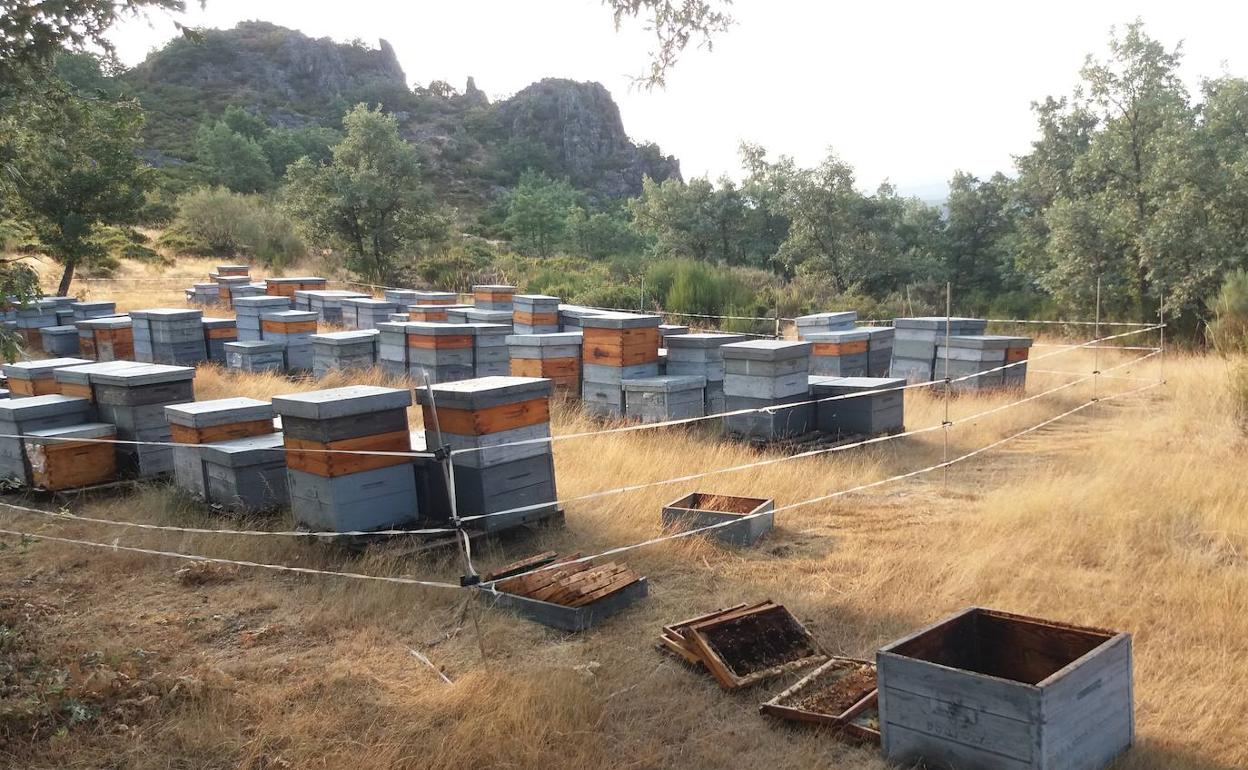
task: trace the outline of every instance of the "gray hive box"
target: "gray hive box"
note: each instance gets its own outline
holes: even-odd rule
[[[993,335],[956,335],[949,338],[947,348],[942,337],[937,347],[935,366],[937,376],[943,377],[947,366],[949,378],[957,380],[950,385],[955,391],[968,392],[1001,388],[1005,383],[1005,374],[1001,367],[1005,366],[1007,353],[1012,344],[1017,345],[1021,338]]]
[[[407,313],[391,313],[386,320],[388,322],[406,322],[410,320],[410,315]]]
[[[473,336],[473,376],[477,378],[491,376],[510,376],[510,358],[507,340],[512,331],[512,326],[508,324],[474,322],[465,325]]]
[[[275,341],[253,340],[227,342],[223,345],[227,368],[248,372],[269,372],[282,373],[286,371],[285,350],[285,343]]]
[[[385,300],[394,304],[402,306],[419,303],[418,292],[414,290],[406,289],[384,289],[383,296]]]
[[[881,747],[888,761],[909,767],[918,763],[934,768],[1011,768],[1045,770],[1102,770],[1133,744],[1134,736],[1132,639],[1131,634],[1059,623],[973,607],[883,647],[876,653]]]
[[[12,478],[27,486],[31,484],[31,473],[25,445],[21,436],[31,432],[60,428],[86,423],[90,418],[90,403],[85,399],[56,394],[35,396],[27,398],[0,400],[0,478]]]
[[[437,290],[415,290],[415,296],[416,298],[414,304],[457,304],[459,298],[457,293]]]
[[[560,302],[558,297],[548,295],[516,294],[513,300],[513,314],[512,323],[516,333],[531,334],[556,333],[560,331],[559,307]]]
[[[583,327],[583,319],[588,316],[599,315],[606,311],[575,305],[562,303],[558,306],[559,312],[560,326],[562,331],[577,331]]]
[[[170,426],[173,441],[182,445],[173,447],[174,482],[181,488],[201,499],[211,502],[225,502],[212,499],[208,487],[208,479],[203,448],[221,442],[273,433],[273,408],[270,403],[250,398],[238,397],[170,405],[164,406],[164,414]],[[284,469],[284,454],[281,459]],[[284,475],[281,483],[284,490]]]
[[[774,340],[753,340],[723,346],[725,407],[727,411],[774,409],[724,417],[724,425],[726,433],[753,440],[770,441],[796,437],[810,432],[814,425],[814,410],[809,401],[808,367],[812,343]]]
[[[774,501],[770,499],[752,498],[694,492],[677,499],[662,508],[662,523],[664,528],[684,531],[719,525],[725,525],[706,531],[706,536],[734,546],[751,546],[772,529],[774,522]]]
[[[217,505],[228,511],[255,512],[285,506],[289,501],[282,433],[271,433],[202,445],[200,449],[206,498],[210,504]]]
[[[725,411],[725,398],[723,388],[724,371],[722,345],[748,341],[748,336],[726,333],[707,333],[701,332],[672,336],[666,340],[667,350],[666,375],[695,375],[704,377],[707,382],[705,393],[705,414],[716,414]]]
[[[481,310],[505,311],[510,314],[513,310],[513,303],[516,287],[511,285],[498,285],[473,285],[474,307]]]
[[[99,361],[129,360],[136,358],[133,334],[133,321],[128,315],[93,318],[74,322],[79,338],[79,349],[81,354]]]
[[[161,445],[121,444],[117,445],[118,467],[124,470],[133,470],[141,477],[149,477],[173,472],[173,458],[170,427],[164,412],[164,406],[192,401],[195,369],[191,367],[156,364],[143,366],[112,369],[93,373],[90,379],[99,419],[117,426],[119,439],[138,442],[160,442]]]
[[[287,477],[291,508],[298,523],[313,530],[348,531],[404,527],[418,520],[415,474],[412,458],[398,455],[363,455],[336,453],[331,450],[350,447],[351,451],[405,452],[412,451],[405,409],[412,403],[410,390],[361,385],[275,397],[272,404],[282,420],[287,456]]]
[[[3,364],[0,368],[8,382],[11,398],[17,399],[36,396],[57,394],[59,389],[56,383],[55,374],[56,369],[92,363],[87,359],[68,357],[26,361]]]
[[[203,317],[201,323],[208,360],[223,366],[227,365],[224,345],[238,340],[238,333],[236,320],[231,318]]]
[[[987,322],[981,319],[954,317],[950,318],[936,316],[932,317],[899,318],[894,320],[894,338],[890,374],[895,377],[903,377],[912,382],[921,382],[944,378],[943,370],[936,369],[936,348],[943,340],[947,329],[950,335],[974,335],[983,334]]]
[[[668,324],[660,324],[659,329],[662,340],[666,344],[667,338],[674,336],[686,335],[690,333],[690,327],[684,325]]]
[[[358,330],[311,335],[313,358],[313,375],[319,378],[334,370],[344,371],[370,369],[377,364],[378,343],[380,332],[375,329]]]
[[[354,324],[354,312],[348,310],[346,303],[361,298],[369,298],[368,294],[346,290],[296,290],[294,294],[294,309],[316,313],[321,322],[333,324],[341,324],[349,328],[357,328]],[[346,319],[350,315],[351,325],[347,325]]]
[[[819,432],[834,436],[861,435],[870,436],[895,433],[904,430],[904,392],[905,380],[900,378],[832,377],[811,377],[811,397],[819,402],[815,404],[816,422]],[[845,398],[833,398],[857,393],[870,393],[866,395]],[[873,393],[878,390],[886,392]]]
[[[72,303],[69,307],[73,312],[74,320],[85,320],[89,319],[116,315],[116,303],[109,301],[83,301]]]
[[[186,290],[186,299],[188,303],[203,306],[209,306],[216,305],[221,303],[221,291],[219,285],[214,282],[193,284],[191,288]]]
[[[625,398],[622,384],[624,380],[646,378],[659,376],[659,337],[658,328],[662,320],[660,316],[619,312],[601,312],[579,318],[583,330],[581,395],[584,408],[593,415],[620,417],[625,415]]]
[[[76,356],[79,352],[79,331],[74,325],[43,327],[40,331],[43,351],[52,356],[57,357]]]
[[[895,332],[892,326],[865,326],[858,329],[868,334],[868,377],[887,377],[889,373],[893,351]]]
[[[290,297],[266,295],[262,293],[256,295],[236,297],[234,303],[239,341],[261,340],[261,316],[266,313],[288,310],[292,308],[292,301]]]
[[[706,384],[705,378],[697,375],[667,375],[655,377],[623,381],[625,416],[647,423],[662,422],[672,420],[704,416],[704,391]]]
[[[867,331],[859,329],[851,329],[827,332],[807,332],[803,338],[813,344],[810,366],[810,373],[817,375],[848,377],[860,377],[867,376],[869,367],[869,341],[871,336]]]
[[[85,398],[94,404],[95,398],[92,378],[98,373],[122,370],[131,368],[148,366],[147,364],[131,361],[112,361],[104,362],[87,363],[59,368],[54,372],[55,381],[61,394]]]
[[[408,350],[406,330],[406,322],[393,321],[378,324],[378,357],[381,370],[387,374],[397,376],[406,376],[408,372]]]
[[[234,301],[241,298],[265,295],[266,288],[263,284],[245,283],[246,284],[232,285],[228,287],[231,305],[233,305]]]
[[[316,333],[317,315],[312,311],[285,310],[261,314],[261,334],[264,341],[282,342],[285,346],[285,359],[288,372],[311,372],[313,362],[311,336]]]
[[[136,320],[133,324],[134,347],[136,360],[161,364],[180,365],[193,365],[207,360],[207,349],[204,339],[202,325],[203,311],[178,308],[147,309],[131,314],[132,319],[139,317],[142,322]]]
[[[405,335],[406,356],[409,376],[416,382],[422,382],[427,374],[431,382],[438,383],[470,379],[474,376],[475,346],[475,329],[463,324],[455,324],[431,322],[412,322],[402,325]]]
[[[549,398],[553,391],[553,382],[544,378],[498,376],[436,385],[417,389],[417,399],[424,409],[428,436],[436,425],[430,410],[454,412],[458,418],[469,412],[471,419],[456,419],[455,425],[477,425],[473,432],[457,432],[451,423],[439,418],[442,442],[453,450],[473,450],[453,455],[458,512],[462,516],[492,514],[519,508],[526,510],[480,519],[469,524],[475,529],[498,531],[545,519],[558,513],[552,449],[549,439]],[[507,411],[506,427],[498,431],[491,427],[496,421],[485,419],[490,410]]]
[[[344,328],[356,330],[371,330],[376,329],[379,323],[386,322],[391,314],[397,312],[399,305],[393,302],[378,299],[368,296],[342,299],[342,323]]]
[[[807,334],[813,333],[846,330],[852,330],[855,326],[857,311],[839,311],[837,312],[827,312],[800,316],[794,319],[799,340],[805,340]]]
[[[500,324],[512,329],[513,317],[513,312],[508,310],[501,310],[474,308],[470,308],[464,311],[464,316],[467,323],[479,323]]]

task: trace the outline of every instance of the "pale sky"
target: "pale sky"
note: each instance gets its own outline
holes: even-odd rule
[[[1201,78],[1226,73],[1248,76],[1243,34],[1248,22],[1248,7],[1228,2],[1054,1],[1046,3],[976,2],[925,2],[841,3],[828,0],[738,0],[730,9],[738,24],[716,40],[713,51],[689,50],[669,75],[666,90],[645,91],[631,87],[631,78],[646,69],[651,38],[636,26],[615,32],[609,10],[596,0],[417,0],[401,3],[378,0],[207,0],[206,9],[193,0],[182,21],[192,26],[231,27],[241,20],[258,19],[298,29],[309,36],[391,42],[410,83],[446,80],[461,90],[468,75],[492,98],[510,95],[543,76],[601,81],[620,105],[626,130],[634,139],[653,141],[680,159],[684,176],[739,176],[738,144],[749,140],[813,166],[832,148],[855,167],[863,190],[889,179],[905,193],[925,195],[959,169],[982,175],[1012,168],[1011,157],[1026,151],[1036,129],[1029,103],[1050,94],[1069,94],[1086,53],[1103,54],[1110,26],[1142,17],[1150,34],[1170,46],[1183,41],[1186,80],[1194,92]],[[133,65],[176,33],[168,16],[122,22],[111,35],[124,62]]]

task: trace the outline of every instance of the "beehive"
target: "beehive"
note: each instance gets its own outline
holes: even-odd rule
[[[286,369],[289,372],[311,372],[313,362],[311,336],[317,332],[317,323],[316,314],[310,311],[285,310],[271,313],[264,313],[261,317],[261,333],[263,341],[278,342],[284,344]]]
[[[203,311],[173,308],[156,308],[133,312],[130,317],[137,320],[133,323],[134,356],[135,360],[160,364],[179,365],[193,365],[207,360],[207,351],[202,328]]]
[[[242,340],[223,344],[227,368],[248,372],[272,372],[281,373],[286,372],[285,343],[271,340]]]
[[[88,359],[70,357],[25,361],[3,364],[2,369],[7,380],[11,398],[16,399],[60,393],[55,377],[55,371],[61,368],[90,363]]]
[[[216,273],[221,276],[229,276],[234,277],[239,276],[248,277],[250,273],[250,266],[245,264],[224,264],[216,266]]]
[[[408,376],[408,348],[405,321],[391,321],[378,324],[378,353],[379,365],[384,373],[394,376]]]
[[[375,329],[360,330],[318,334],[311,336],[313,358],[313,375],[319,378],[334,370],[341,371],[370,369],[377,364],[377,358],[379,331]]]
[[[59,326],[45,327],[40,330],[42,351],[54,357],[70,357],[79,355],[80,350],[79,341],[79,332],[75,325],[63,325]]]
[[[579,332],[562,332],[549,334],[513,334],[505,338],[508,347],[510,375],[518,377],[540,377],[552,380],[555,389],[565,395],[579,398],[583,334]]]
[[[221,286],[214,282],[194,283],[185,293],[187,303],[195,305],[208,306],[223,304]]]
[[[405,306],[408,316],[407,320],[422,322],[448,322],[448,316],[447,305],[427,304],[410,304]]]
[[[34,487],[50,491],[55,491],[92,486],[113,481],[117,477],[116,457],[113,445],[107,441],[116,437],[116,427],[106,423],[82,423],[69,426],[29,431],[24,437],[24,445],[31,471],[31,483]]]
[[[415,298],[412,304],[422,304],[453,305],[458,304],[459,300],[458,295],[453,292],[430,290],[418,290],[414,292]]]
[[[473,339],[473,365],[474,377],[499,376],[506,376],[510,374],[510,360],[507,339],[512,330],[511,324],[479,323],[469,323],[464,326],[472,331]]]
[[[516,334],[537,334],[556,333],[560,331],[559,310],[559,298],[547,295],[517,294],[513,300],[513,315],[511,323]]]
[[[663,507],[660,518],[665,529],[690,530],[716,527],[706,531],[706,536],[731,545],[740,546],[752,546],[774,526],[774,501],[770,499],[754,498],[694,492],[680,498]]]
[[[419,303],[418,292],[408,289],[383,289],[383,298],[387,301],[399,306],[403,306]]]
[[[512,328],[513,311],[508,311],[473,308],[469,308],[463,311],[465,323],[481,323],[503,325],[510,329]],[[448,310],[448,319],[451,313]]]
[[[135,442],[160,442],[155,445],[143,443],[117,445],[118,467],[124,471],[133,471],[143,478],[170,473],[173,469],[173,454],[170,446],[171,432],[164,413],[164,406],[192,401],[195,369],[191,367],[154,364],[142,366],[112,369],[93,373],[90,378],[99,420],[116,425],[118,439]]]
[[[291,507],[298,524],[315,530],[344,531],[402,527],[415,522],[418,515],[414,472],[410,456],[353,454],[331,450],[401,452],[412,451],[405,409],[411,404],[411,391],[373,386],[353,386],[275,397],[272,405],[282,419]]]
[[[453,305],[446,305],[447,322],[455,324],[464,324],[469,322],[468,313],[474,309],[471,305]]]
[[[79,355],[98,361],[131,360],[136,359],[132,319],[128,316],[110,316],[78,321],[75,324],[78,334]]]
[[[39,299],[17,306],[13,311],[15,327],[25,346],[32,349],[38,349],[41,345],[40,328],[61,325],[57,313],[62,303],[54,299]]]
[[[685,335],[690,333],[690,326],[671,324],[660,324],[659,329],[661,347],[665,347],[669,337]]]
[[[291,309],[293,301],[288,297],[260,295],[245,297],[236,297],[234,304],[239,341],[262,340],[262,324],[261,317],[266,313],[278,312]]]
[[[281,433],[271,433],[202,445],[199,451],[203,465],[206,500],[211,504],[233,512],[256,512],[287,505],[289,501],[287,485],[284,440]]]
[[[225,343],[238,341],[238,332],[236,319],[230,318],[221,318],[205,317],[201,319],[201,324],[207,356],[207,360],[225,367],[226,363]]]
[[[857,318],[857,311],[840,311],[812,314],[798,317],[794,319],[798,340],[806,340],[808,334],[850,330],[854,329]]]
[[[23,437],[26,433],[85,424],[88,420],[91,406],[85,399],[53,394],[16,399],[0,399],[0,478],[15,479],[22,485],[30,486],[33,480]]]
[[[266,294],[273,296],[281,296],[289,298],[293,303],[296,291],[303,290],[324,290],[327,286],[327,279],[319,277],[305,276],[299,277],[265,278]]]
[[[557,513],[553,456],[550,443],[549,400],[553,390],[551,380],[525,377],[486,377],[417,388],[417,399],[422,408],[427,435],[439,430],[442,442],[452,450],[473,450],[453,455],[457,512],[462,516],[489,514],[520,508],[527,509],[471,522],[473,528],[496,532],[547,518]]]
[[[867,376],[869,365],[869,354],[868,350],[870,334],[864,330],[849,329],[829,332],[807,332],[803,338],[813,344],[810,363],[810,373],[815,375],[849,377],[860,377]]]
[[[513,310],[513,303],[516,287],[509,285],[473,285],[473,304],[477,309],[486,310],[505,311],[510,314]]]
[[[947,330],[950,335],[981,335],[986,327],[986,321],[972,318],[917,317],[894,319],[895,330],[892,362],[890,372],[892,377],[902,377],[911,382],[922,382],[944,378],[944,371],[936,366],[936,348],[943,340]]]
[[[54,375],[57,391],[62,395],[86,398],[90,403],[95,404],[95,396],[93,385],[92,376],[101,372],[117,371],[129,368],[148,366],[136,361],[111,361],[107,362],[86,363],[62,367],[55,370]]]
[[[973,607],[879,649],[876,655],[882,752],[890,762],[909,767],[917,763],[934,768],[1011,768],[1045,770],[1101,770],[1131,745],[1134,737],[1132,640],[1130,634],[1067,624]]]
[[[250,282],[250,278],[243,276],[224,276],[217,274],[211,274],[210,277],[217,288],[218,302],[228,306],[232,305],[233,300],[241,296],[248,296],[263,293],[263,286],[256,288]]]
[[[949,337],[947,348],[943,339],[937,348],[936,361],[936,374],[943,378],[947,364],[949,378],[955,380],[950,386],[956,391],[963,392],[998,389],[1005,385],[1005,370],[1001,369],[1007,362],[1007,354],[1010,349],[1026,351],[1030,341],[1025,338],[994,335],[959,335]]]
[[[345,303],[362,298],[368,298],[368,294],[356,291],[323,289],[307,290],[301,289],[294,292],[293,309],[316,313],[319,321],[326,324],[345,325],[345,318],[348,311]],[[354,319],[354,313],[350,312],[351,318]],[[353,325],[345,328],[355,328]]]
[[[172,443],[192,446],[173,446],[173,461],[175,484],[195,496],[212,502],[208,492],[204,455],[198,446],[274,433],[273,406],[267,402],[249,398],[231,398],[169,405],[164,407],[164,415],[169,424]]]
[[[810,378],[811,397],[815,400],[816,423],[819,431],[832,436],[875,435],[900,432],[904,429],[904,378],[835,377],[820,376]],[[858,393],[869,394],[847,398],[833,398],[839,396],[847,396]]]
[[[474,333],[462,325],[412,322],[404,325],[408,371],[417,383],[422,380],[426,372],[431,382],[440,383],[473,378],[474,368]]]
[[[624,416],[623,380],[658,376],[660,316],[623,313],[603,313],[583,317],[582,370],[582,399],[587,410],[599,416]]]
[[[894,344],[895,330],[889,326],[865,326],[858,329],[868,335],[868,353],[867,376],[872,377],[889,377]]]
[[[562,303],[558,305],[561,331],[578,331],[583,328],[583,319],[589,316],[600,315],[607,311],[575,305]]]
[[[235,300],[245,297],[262,296],[266,294],[266,286],[262,283],[240,283],[236,285],[221,286],[224,290],[228,288],[229,302],[232,307]]]
[[[625,416],[643,423],[651,423],[704,416],[704,406],[705,378],[697,375],[662,375],[654,377],[623,380]]]
[[[694,333],[674,336],[668,339],[666,371],[667,375],[694,375],[703,377],[706,381],[704,393],[704,413],[709,415],[725,412],[725,399],[723,387],[724,373],[722,346],[748,340],[745,335],[721,333]]]
[[[73,303],[68,307],[72,310],[74,320],[76,321],[117,315],[115,302],[107,301],[82,301]]]
[[[769,412],[754,412],[724,417],[725,429],[729,434],[753,440],[771,441],[800,436],[811,431],[814,425],[814,411],[809,401],[808,369],[812,343],[775,340],[754,340],[723,345],[725,408],[729,412],[770,407],[785,407]]]
[[[343,308],[342,323],[345,329],[366,330],[375,330],[378,324],[388,320],[389,315],[397,311],[400,306],[395,303],[366,296],[354,298],[344,299],[342,304]]]

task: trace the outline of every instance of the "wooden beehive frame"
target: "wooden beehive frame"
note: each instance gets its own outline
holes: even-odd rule
[[[599,565],[589,561],[567,564],[581,557],[578,554],[555,558],[555,565],[502,580],[496,584],[497,590],[535,600],[574,608],[587,606],[625,588],[642,578],[625,565],[612,562]],[[537,558],[546,558],[544,553]]]
[[[737,689],[749,686],[827,660],[827,655],[821,652],[817,643],[807,629],[781,605],[768,601],[757,605],[717,615],[709,619],[693,623],[688,626],[683,636],[714,678],[726,689]],[[812,653],[745,674],[737,674],[715,648],[708,637],[708,633],[728,623],[758,618],[770,614],[781,614],[797,631]]]
[[[833,656],[826,662],[805,676],[796,683],[759,707],[761,713],[791,721],[841,728],[838,732],[847,734],[855,739],[879,742],[879,731],[862,725],[853,724],[853,720],[877,705],[878,700],[878,689],[873,689],[839,714],[829,714],[802,708],[791,704],[814,685],[821,683],[839,672],[846,672],[861,666],[870,666],[874,671],[874,663],[857,659]]]

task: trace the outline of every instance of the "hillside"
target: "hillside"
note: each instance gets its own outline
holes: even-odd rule
[[[344,111],[358,102],[379,103],[399,118],[404,135],[421,151],[435,189],[452,203],[473,208],[489,201],[525,168],[536,167],[569,180],[595,198],[615,198],[639,194],[643,175],[660,180],[680,176],[679,162],[652,144],[639,144],[627,137],[617,104],[603,85],[546,78],[493,105],[470,77],[462,94],[444,82],[413,89],[391,46],[383,39],[375,50],[358,41],[341,44],[264,22],[245,22],[229,30],[203,30],[197,40],[177,38],[119,77],[124,88],[139,99],[148,114],[146,130],[149,158],[158,166],[194,161],[195,128],[235,105],[263,118],[269,125],[290,128],[309,126],[336,127]]]

